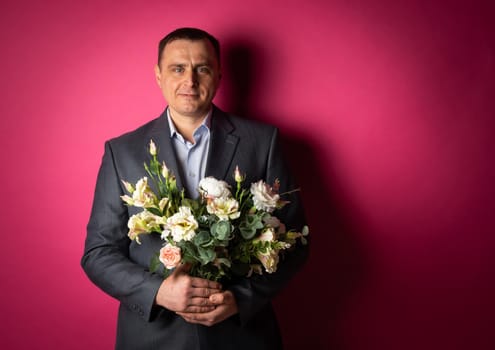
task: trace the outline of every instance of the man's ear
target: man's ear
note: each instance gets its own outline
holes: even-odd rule
[[[154,66],[155,75],[156,81],[159,87],[161,87],[161,70],[158,64]]]

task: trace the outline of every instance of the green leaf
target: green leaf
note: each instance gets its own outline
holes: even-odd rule
[[[160,193],[162,198],[166,196],[169,192],[167,187],[165,183],[161,182],[158,183],[158,187],[159,193]]]
[[[231,263],[229,259],[225,258],[218,258],[217,261],[219,264],[222,264],[228,267],[231,267]]]
[[[229,238],[232,230],[231,224],[227,221],[221,221],[214,223],[211,227],[211,232],[214,237],[219,240],[225,240]]]
[[[163,216],[162,215],[161,211],[157,208],[151,207],[145,209],[155,215],[159,216]]]
[[[244,239],[248,240],[252,239],[255,235],[256,233],[256,229],[252,227],[243,225],[241,224],[239,228],[241,234]]]
[[[198,254],[199,254],[198,258],[202,265],[204,265],[214,260],[216,256],[215,252],[211,249],[207,249],[200,247],[198,247]]]
[[[161,265],[161,263],[159,259],[159,254],[157,253],[152,256],[149,269],[151,273],[157,272]]]
[[[211,238],[210,234],[206,231],[201,231],[197,233],[193,239],[193,242],[198,246],[204,246],[208,244],[211,240]]]
[[[201,215],[196,218],[196,219],[200,227],[204,227],[208,228],[210,226],[209,221],[209,220],[208,216],[204,215]]]
[[[256,230],[261,229],[264,227],[262,220],[263,215],[260,215],[253,214],[249,215],[246,215],[245,220],[239,225],[239,229],[243,238],[247,240],[251,239],[255,236],[256,232]]]

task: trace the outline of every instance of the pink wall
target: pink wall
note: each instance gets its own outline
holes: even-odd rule
[[[280,1],[252,0],[247,3],[216,0],[188,1],[26,1],[3,0],[0,6],[1,69],[2,193],[3,234],[0,267],[1,278],[0,349],[109,349],[113,346],[117,303],[88,282],[79,265],[95,180],[105,140],[137,126],[161,113],[164,103],[152,77],[158,39],[177,26],[194,25],[212,32],[224,43],[225,82],[216,101],[222,107],[279,125],[287,137],[287,146],[301,183],[312,229],[313,247],[310,263],[276,302],[288,349],[465,349],[495,349],[495,258],[494,121],[495,103],[495,7],[491,0],[437,1],[418,0]]]

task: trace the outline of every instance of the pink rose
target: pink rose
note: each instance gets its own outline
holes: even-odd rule
[[[180,263],[181,259],[181,249],[178,247],[174,246],[170,244],[166,244],[163,248],[160,249],[159,259],[164,265],[167,269],[170,269],[174,268]]]

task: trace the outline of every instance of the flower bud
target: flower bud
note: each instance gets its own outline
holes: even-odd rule
[[[133,193],[135,190],[133,186],[133,185],[128,182],[124,180],[122,180],[122,182],[124,185],[126,189],[129,193],[133,194]]]
[[[280,182],[278,178],[277,179],[276,178],[272,187],[273,191],[276,193],[278,193],[280,188]]]
[[[234,174],[235,181],[238,183],[242,182],[244,179],[244,178],[241,173],[238,166],[236,166]]]
[[[156,146],[154,142],[152,141],[154,140],[150,140],[149,148],[149,152],[152,156],[156,156],[157,152]]]
[[[163,160],[162,165],[161,173],[164,179],[167,179],[169,176],[169,170],[166,165],[164,161]]]

